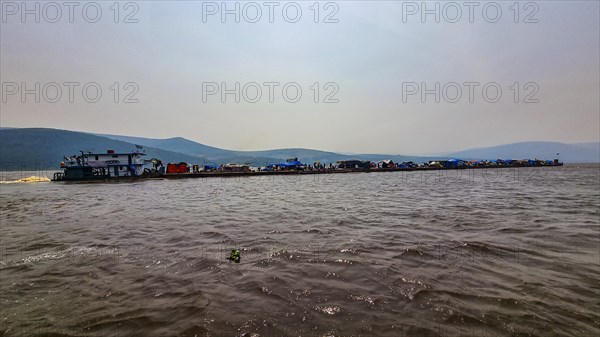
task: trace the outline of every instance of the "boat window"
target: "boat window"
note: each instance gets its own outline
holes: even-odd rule
[[[113,153],[112,158],[118,158],[118,155],[114,154]]]

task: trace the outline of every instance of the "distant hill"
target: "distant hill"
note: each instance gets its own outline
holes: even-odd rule
[[[296,157],[306,163],[320,162],[325,163],[335,162],[341,160],[358,159],[376,161],[387,159],[391,159],[395,161],[415,161],[422,162],[435,159],[444,159],[440,157],[434,157],[405,156],[384,154],[362,154],[350,155],[324,151],[300,148],[292,148],[256,151],[239,151],[222,149],[195,142],[181,137],[164,139],[156,139],[115,135],[96,134],[99,136],[162,149],[194,156],[202,156],[208,162],[220,163],[235,162],[244,163],[249,162],[256,166],[263,166],[269,163],[276,163],[286,159]]]
[[[264,165],[267,163],[273,163],[293,157],[302,158],[304,162],[325,161],[327,162],[339,160],[345,158],[343,155],[339,155],[335,153],[314,150],[300,149],[284,149],[261,151],[237,151],[217,148],[192,141],[181,137],[162,139],[157,139],[116,135],[110,135],[98,134],[96,135],[141,145],[159,148],[166,150],[185,154],[196,157],[203,157],[205,160],[217,163],[238,162],[243,163],[250,162],[256,165]]]
[[[179,137],[164,139],[157,139],[138,137],[116,135],[96,134],[95,135],[118,140],[134,144],[136,144],[163,149],[175,152],[196,156],[225,155],[233,151],[231,151],[209,146]]]
[[[558,157],[561,161],[568,163],[596,163],[600,162],[600,143],[592,143],[570,144],[555,142],[523,142],[491,147],[478,148],[466,150],[449,154],[448,156],[466,159],[522,159],[526,158],[533,159],[553,159],[557,157],[557,153],[561,154]]]
[[[269,163],[277,163],[288,158],[296,157],[304,163],[312,163],[318,161],[325,163],[335,162],[341,160],[355,159],[377,161],[387,159],[391,159],[397,162],[409,161],[422,162],[451,158],[474,159],[497,159],[528,158],[551,159],[556,158],[556,153],[560,153],[560,160],[567,162],[600,162],[600,143],[570,144],[551,142],[528,142],[468,150],[452,153],[446,156],[427,157],[381,154],[342,154],[317,150],[298,148],[279,149],[260,151],[237,151],[217,148],[192,141],[181,137],[160,139],[112,135],[103,135],[47,128],[4,128],[0,129],[0,170],[47,169],[58,169],[58,163],[63,160],[63,156],[77,154],[81,151],[103,152],[110,148],[116,151],[129,152],[135,149],[135,144],[143,145],[147,154],[147,159],[158,158],[166,162],[182,162],[204,164],[219,164],[232,162],[249,163],[255,166],[263,166]]]
[[[121,152],[130,152],[135,149],[134,144],[110,139],[85,133],[62,130],[41,128],[8,129],[2,128],[0,132],[0,170],[19,170],[30,169],[34,170],[59,168],[59,163],[63,160],[63,156],[78,154],[82,151],[101,152],[111,149]],[[154,157],[173,162],[186,162],[199,161],[197,157],[165,150],[146,147],[147,159]]]

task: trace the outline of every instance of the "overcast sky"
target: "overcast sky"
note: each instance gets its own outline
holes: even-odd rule
[[[36,23],[35,2],[26,3],[33,11],[23,17],[21,2],[2,1],[1,52],[2,103],[0,122],[3,127],[45,127],[159,138],[180,136],[217,147],[246,150],[298,147],[358,153],[427,154],[522,141],[592,142],[600,140],[599,1],[539,1],[510,8],[514,2],[480,3],[471,9],[463,1],[446,8],[446,2],[427,2],[430,11],[439,5],[439,24],[433,13],[422,17],[420,2],[354,1],[320,2],[318,14],[313,2],[279,3],[271,8],[263,2],[240,2],[240,23],[232,13],[221,18],[221,4],[196,1],[174,2],[163,1],[120,3],[118,14],[112,2],[97,2],[102,14],[96,19],[96,5],[86,6],[87,16],[82,13],[85,1],[74,7],[72,17],[63,2],[57,2],[63,14],[57,19],[57,9],[40,2],[40,23]],[[220,83],[234,90],[236,81],[240,83],[240,103],[235,102],[235,94],[227,94],[222,103]],[[96,84],[87,85],[88,95],[83,97],[82,88],[93,81],[102,89],[102,96],[94,103]],[[34,94],[21,95],[26,88],[35,92],[35,82],[40,82],[39,104]],[[73,87],[73,103],[69,102],[69,86],[64,82],[78,82]],[[303,90],[301,98],[294,102],[297,85]],[[439,83],[439,103],[435,102],[435,83]],[[55,81],[61,88],[63,95],[57,98]],[[257,98],[255,84],[259,85],[263,95]],[[287,86],[287,97],[281,92],[286,83],[296,83]],[[262,16],[257,18],[256,6],[261,8]],[[269,88],[273,89],[273,103],[269,98]],[[462,16],[457,19],[457,8],[461,8]],[[422,98],[421,89],[431,92]],[[296,17],[297,6],[303,15]]]

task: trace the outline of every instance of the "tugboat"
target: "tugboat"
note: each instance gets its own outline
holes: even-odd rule
[[[65,171],[55,173],[52,180],[55,181],[83,181],[90,180],[125,179],[146,178],[154,176],[159,176],[160,172],[157,166],[162,166],[162,164],[158,159],[146,160],[142,159],[146,154],[141,146],[136,145],[136,150],[129,153],[117,153],[113,150],[107,150],[106,153],[94,153],[81,151],[81,155],[65,156],[64,161],[59,164]],[[147,163],[151,163],[155,166],[153,170],[143,169]]]

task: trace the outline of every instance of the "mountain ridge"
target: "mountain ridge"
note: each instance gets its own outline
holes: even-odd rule
[[[397,162],[410,161],[422,162],[452,158],[471,159],[525,159],[529,158],[554,159],[557,152],[561,161],[583,163],[600,163],[600,142],[568,144],[557,142],[521,142],[488,147],[482,147],[453,152],[444,156],[413,156],[382,154],[342,154],[334,152],[300,148],[290,148],[255,151],[240,151],[223,149],[203,144],[181,137],[174,137],[163,139],[101,134],[48,128],[10,128],[2,127],[0,131],[0,170],[21,170],[28,167],[57,168],[64,155],[78,154],[82,151],[104,152],[108,149],[129,152],[135,149],[135,144],[144,145],[148,159],[155,157],[167,162],[183,162],[199,164],[219,164],[231,162],[248,163],[254,166],[264,166],[270,163],[277,163],[288,158],[297,157],[302,161],[309,164],[318,161],[325,163],[353,159],[376,161],[390,159]]]
[[[286,159],[296,157],[307,163],[321,162],[324,163],[334,162],[339,160],[360,159],[377,161],[387,159],[391,159],[395,161],[424,161],[438,159],[443,159],[443,157],[391,155],[389,154],[358,154],[348,155],[329,151],[301,148],[288,148],[253,151],[243,151],[222,149],[195,142],[182,137],[176,137],[163,139],[159,139],[103,134],[96,134],[109,138],[133,142],[137,144],[156,147],[171,151],[192,155],[202,155],[207,160],[213,163],[240,162],[250,162],[256,165],[265,165],[269,163],[276,163]]]
[[[557,142],[543,141],[535,141],[531,142],[520,142],[487,147],[472,148],[448,154],[453,157],[459,157],[465,159],[515,159],[528,158],[549,159],[558,158],[562,161],[566,162],[575,163],[600,162],[600,142],[596,143],[591,142],[585,143],[577,143],[569,144]]]
[[[56,129],[38,128],[15,128],[0,130],[0,170],[47,169],[56,168],[65,155],[79,154],[80,151],[105,152],[108,148],[117,151],[129,152],[135,149],[134,145],[129,143],[81,132]],[[173,161],[189,161],[196,158],[184,154],[148,147],[146,151],[148,159],[155,157],[160,158],[169,158]]]

